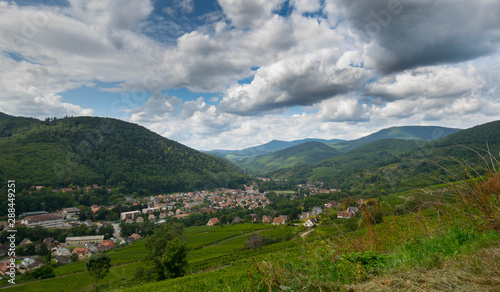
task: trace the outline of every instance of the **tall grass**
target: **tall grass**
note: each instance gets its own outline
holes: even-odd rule
[[[374,200],[360,208],[362,215],[360,229],[351,233],[344,233],[326,240],[309,243],[304,240],[301,253],[287,253],[277,259],[254,260],[252,287],[268,291],[283,290],[320,291],[342,290],[348,285],[360,283],[381,275],[389,275],[393,273],[441,269],[448,262],[475,252],[484,247],[500,244],[500,176],[498,162],[488,151],[486,156],[479,156],[487,165],[480,171],[477,166],[460,160],[461,171],[445,170],[454,178],[455,182],[446,182],[448,187],[435,190],[425,190],[412,204],[412,209],[417,211],[403,216],[396,216],[383,211],[389,209]]]

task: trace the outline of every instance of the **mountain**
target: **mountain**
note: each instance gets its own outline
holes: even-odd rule
[[[238,161],[238,164],[252,173],[259,173],[261,174],[281,168],[291,167],[296,165],[300,165],[304,164],[308,165],[342,154],[339,151],[321,142],[315,141],[310,141],[267,154],[250,157]]]
[[[386,139],[415,140],[432,141],[460,131],[460,129],[450,128],[435,126],[404,126],[400,127],[393,127],[381,130],[377,132],[359,139],[348,141],[331,144],[335,148],[345,153],[362,146],[373,142]]]
[[[226,154],[226,158],[230,159],[251,173],[257,173],[261,174],[283,168],[287,168],[299,165],[308,165],[338,156],[373,142],[384,140],[427,141],[437,139],[460,130],[448,128],[424,126],[426,127],[414,126],[409,126],[405,127],[396,127],[385,129],[365,137],[356,140],[328,143],[335,151],[328,149],[324,139],[313,144],[304,143],[277,151],[262,155],[256,155],[244,157],[239,157],[233,154]],[[275,147],[286,146],[282,141],[275,141],[264,145],[258,146],[259,151],[269,151]],[[292,143],[299,143],[305,140],[297,140]],[[404,143],[391,142],[400,146]],[[370,152],[368,148],[360,151]],[[298,147],[304,144],[308,144],[303,147]],[[292,148],[289,152],[284,150]],[[412,146],[416,143],[408,143]],[[403,149],[408,149],[404,145]],[[247,154],[253,154],[248,151]]]
[[[416,140],[402,140],[386,139],[370,143],[333,158],[311,165],[303,165],[274,171],[268,175],[277,178],[285,178],[293,182],[312,180],[325,182],[329,187],[345,189],[357,193],[371,196],[380,192],[397,192],[420,187],[424,187],[445,181],[453,181],[457,179],[446,170],[457,172],[464,171],[459,161],[470,164],[478,174],[485,174],[486,162],[498,164],[495,160],[500,150],[500,120],[457,132],[432,141]],[[486,152],[488,147],[494,158],[490,159]],[[478,154],[486,155],[485,161]]]
[[[335,139],[328,140],[311,138],[307,138],[307,139],[288,141],[273,140],[265,144],[261,145],[240,150],[216,150],[206,151],[205,153],[219,156],[235,161],[239,160],[243,158],[248,157],[265,154],[280,150],[297,145],[304,143],[311,142],[334,143],[341,142],[345,140]]]
[[[0,119],[7,118],[13,117],[4,113],[0,112]]]
[[[129,192],[138,191],[143,193],[185,191],[204,188],[237,186],[248,180],[240,168],[226,160],[199,152],[181,144],[158,135],[141,126],[114,119],[90,117],[77,117],[42,121],[26,118],[0,118],[0,176],[4,180],[15,179],[20,186],[40,185],[62,187],[70,185],[90,185],[94,184],[125,187]]]
[[[267,175],[279,178],[285,178],[295,180],[303,180],[305,177],[307,180],[320,181],[329,180],[337,185],[339,181],[346,178],[350,174],[359,170],[372,168],[379,165],[388,165],[399,161],[397,156],[407,152],[426,143],[426,141],[410,140],[384,139],[367,144],[344,154],[341,153],[335,157],[304,167],[300,167],[279,169]]]

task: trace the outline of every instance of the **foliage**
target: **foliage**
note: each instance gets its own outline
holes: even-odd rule
[[[337,156],[341,154],[339,151],[320,142],[312,141],[294,146],[264,155],[254,156],[243,159],[241,161],[237,161],[240,166],[254,173],[265,173],[279,169],[304,164],[311,164],[325,160],[329,158]]]
[[[43,122],[37,119],[13,118],[0,119],[0,152],[4,154],[0,159],[1,177],[5,179],[16,176],[17,187],[26,189],[33,185],[40,185],[56,187],[65,187],[71,184],[82,186],[96,184],[124,188],[131,192],[145,193],[152,192],[169,192],[222,187],[234,187],[246,182],[249,178],[242,174],[240,169],[226,160],[201,153],[171,140],[162,137],[140,126],[113,119],[88,117],[66,118]]]
[[[106,254],[97,254],[99,255],[94,255],[89,258],[86,262],[85,267],[86,265],[86,269],[89,273],[94,279],[96,286],[98,280],[103,278],[108,274],[111,267],[111,261],[110,257]]]
[[[137,276],[138,280],[153,279],[158,281],[178,277],[184,275],[187,266],[187,262],[186,258],[187,254],[187,245],[182,225],[178,223],[161,224],[155,231],[153,235],[146,241],[146,247],[150,252],[146,259],[150,265],[149,269],[143,273],[138,273]]]
[[[48,278],[55,277],[53,267],[49,266],[43,266],[41,267],[36,269],[31,272],[28,273],[27,276],[28,279],[43,279]]]

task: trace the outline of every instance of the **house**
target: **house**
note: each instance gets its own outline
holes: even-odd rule
[[[239,223],[243,222],[242,218],[238,217],[237,217],[231,222],[234,223]]]
[[[61,255],[60,256],[56,256],[54,259],[55,262],[61,264],[67,264],[71,262],[71,258],[69,256],[65,256]]]
[[[138,233],[134,233],[131,235],[129,236],[135,240],[137,240],[141,238],[141,235],[137,234]]]
[[[44,265],[42,261],[38,259],[37,258],[34,262],[26,266],[27,271],[28,270],[32,270],[42,267]]]
[[[308,218],[313,216],[313,213],[311,212],[303,212],[299,215],[299,219],[304,220],[308,219]]]
[[[268,215],[263,215],[262,219],[262,223],[271,223],[272,221],[272,217]]]
[[[256,222],[261,221],[261,219],[259,215],[257,214],[251,214],[251,220],[252,222]]]
[[[88,250],[92,253],[96,253],[97,252],[97,248],[96,246],[92,244],[93,245],[87,244],[84,246],[89,249]]]
[[[32,241],[31,242],[28,238],[24,238],[21,242],[20,244],[21,246],[25,246],[31,244],[33,244]]]
[[[40,267],[44,265],[43,264],[40,260],[31,258],[26,258],[24,259],[23,259],[20,265],[22,267],[28,270],[32,270]]]
[[[359,199],[357,203],[359,205],[357,206],[362,206],[366,201],[363,199]]]
[[[97,246],[96,248],[96,252],[99,253],[103,252],[104,251],[109,250],[112,248],[109,246]]]
[[[99,246],[106,246],[111,248],[115,247],[115,242],[112,240],[103,240],[100,244]]]
[[[351,218],[355,216],[355,213],[354,212],[344,211],[339,211],[337,214],[337,218],[342,219],[346,219]]]
[[[137,223],[141,223],[145,221],[144,220],[143,217],[139,216],[140,217],[137,217],[136,221]]]
[[[350,212],[357,213],[359,209],[358,207],[349,207],[347,211]]]
[[[47,247],[47,249],[51,249],[55,244],[54,238],[50,237],[49,238],[45,238],[43,241],[43,243],[45,243]]]
[[[60,247],[55,251],[55,255],[58,256],[67,256],[71,255],[71,254],[70,250],[64,247]]]
[[[304,226],[310,228],[317,224],[317,220],[314,218],[308,218],[304,224]]]
[[[4,277],[7,272],[7,274],[10,272],[8,272],[10,268],[9,267],[7,262],[0,262],[0,276]]]
[[[215,218],[211,218],[207,223],[207,226],[213,226],[219,223],[219,220],[216,216]]]
[[[75,207],[70,207],[72,208],[63,208],[61,212],[60,212],[63,216],[64,218],[68,218],[80,215],[81,211],[81,210]]]
[[[283,218],[283,222],[285,222],[282,224],[286,224],[288,220],[288,216],[286,215],[281,215],[278,217]]]
[[[75,247],[72,252],[72,254],[77,254],[79,259],[82,260],[80,259],[88,258],[92,255],[91,251],[87,248],[79,247]]]
[[[285,225],[286,223],[286,218],[280,216],[278,217],[274,217],[272,225]]]
[[[148,220],[151,221],[155,221],[156,219],[155,215],[153,214],[151,214],[148,216]]]
[[[312,211],[313,215],[318,215],[322,213],[322,208],[320,207],[313,207]]]
[[[337,206],[339,204],[334,200],[332,201],[331,201],[326,204],[325,205],[326,208],[332,208]]]

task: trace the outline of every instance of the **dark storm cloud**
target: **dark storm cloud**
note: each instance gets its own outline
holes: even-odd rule
[[[373,59],[375,68],[381,73],[392,73],[421,66],[434,65],[446,63],[456,63],[473,59],[491,54],[497,50],[500,39],[500,1],[491,1],[487,0],[471,1],[443,0],[438,1],[422,0],[338,0],[345,17],[353,26],[364,41],[370,44],[366,50],[367,56]]]

